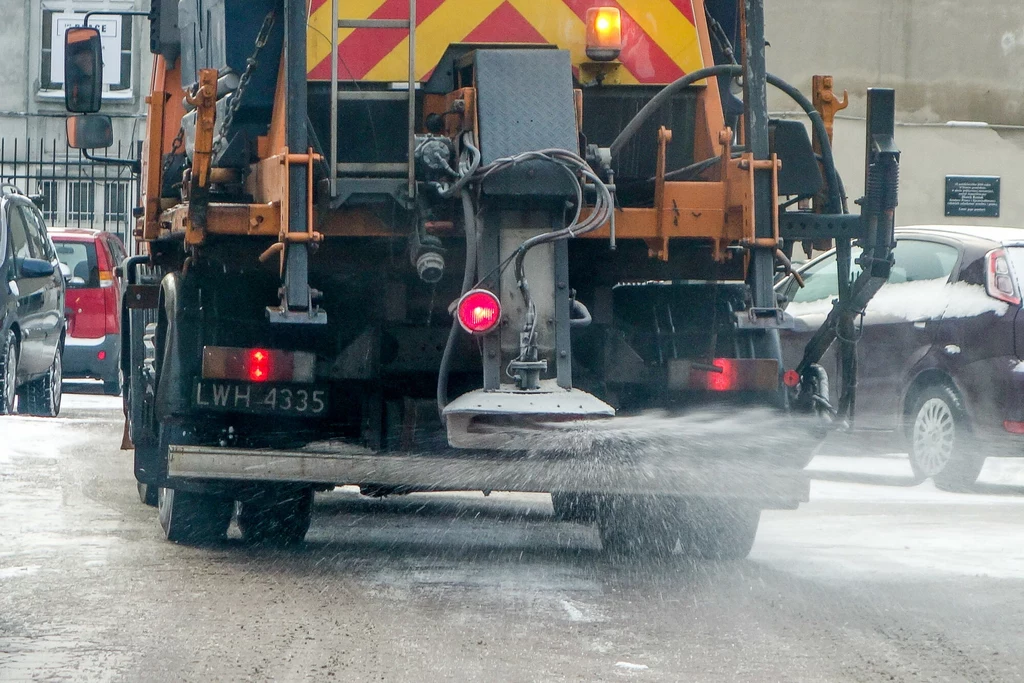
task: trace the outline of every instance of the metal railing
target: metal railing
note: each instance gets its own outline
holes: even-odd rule
[[[87,159],[81,151],[70,148],[64,139],[37,139],[0,137],[0,182],[16,186],[27,195],[37,195],[46,224],[51,227],[72,227],[104,230],[119,235],[130,253],[134,253],[132,208],[139,204],[139,181],[126,166],[98,163]],[[108,149],[94,151],[97,156],[123,158],[138,158],[139,142],[119,142]]]

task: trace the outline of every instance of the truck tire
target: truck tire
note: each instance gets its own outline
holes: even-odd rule
[[[311,523],[314,492],[313,488],[290,489],[277,487],[260,489],[245,496],[236,505],[236,520],[244,541],[251,544],[279,546],[294,546],[303,541]]]
[[[760,518],[760,509],[724,504],[706,504],[690,507],[683,525],[681,542],[684,552],[700,558],[712,560],[738,560],[748,556],[755,540]]]
[[[937,487],[947,490],[963,490],[975,483],[984,464],[985,457],[972,447],[966,412],[958,394],[943,383],[925,388],[920,392],[909,415],[910,463],[916,477],[921,480],[932,477]]]
[[[670,501],[629,496],[608,496],[598,499],[596,517],[604,551],[611,555],[627,557],[662,557],[670,555],[674,550],[679,539],[679,527],[676,507]]]
[[[14,332],[8,331],[2,340],[0,347],[0,415],[14,414],[17,400],[17,378],[18,352]]]
[[[158,513],[160,524],[167,540],[177,543],[189,545],[200,545],[216,543],[225,538],[233,510],[233,500],[223,497],[161,487],[158,494]]]
[[[597,519],[597,501],[595,495],[589,494],[558,492],[551,492],[551,497],[554,519],[561,521],[583,523],[591,523]]]
[[[42,417],[57,417],[60,411],[62,396],[62,349],[58,347],[53,360],[45,375],[26,384],[19,393],[18,413]]]

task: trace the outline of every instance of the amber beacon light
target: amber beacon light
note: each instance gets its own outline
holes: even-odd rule
[[[597,7],[588,10],[586,19],[587,27],[587,44],[586,53],[589,58],[595,61],[611,61],[618,57],[622,48],[622,38],[621,15],[618,8],[608,7]]]

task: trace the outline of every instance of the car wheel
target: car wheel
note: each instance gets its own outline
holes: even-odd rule
[[[17,395],[17,368],[18,360],[17,349],[13,332],[8,331],[0,349],[0,415],[14,414]]]
[[[18,407],[19,413],[44,417],[55,417],[59,415],[62,398],[62,349],[58,348],[55,354],[54,359],[45,375],[26,384],[19,394],[19,402]]]
[[[975,453],[970,444],[970,433],[966,415],[961,399],[949,386],[938,385],[924,389],[918,397],[910,416],[910,464],[918,479],[932,478],[941,488],[962,488],[975,483],[984,463],[984,457]]]
[[[114,380],[105,380],[103,383],[103,394],[110,396],[117,396],[121,394],[122,388],[120,379],[116,379]]]

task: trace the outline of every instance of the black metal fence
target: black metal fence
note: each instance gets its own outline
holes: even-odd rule
[[[137,180],[126,165],[100,163],[89,159],[80,151],[68,147],[66,141],[0,137],[0,182],[16,186],[27,195],[39,195],[45,220],[49,226],[99,229],[118,234],[130,252],[134,254],[132,208],[138,205],[139,189]],[[94,156],[137,159],[139,152],[139,142],[119,142],[113,147],[92,152]]]

